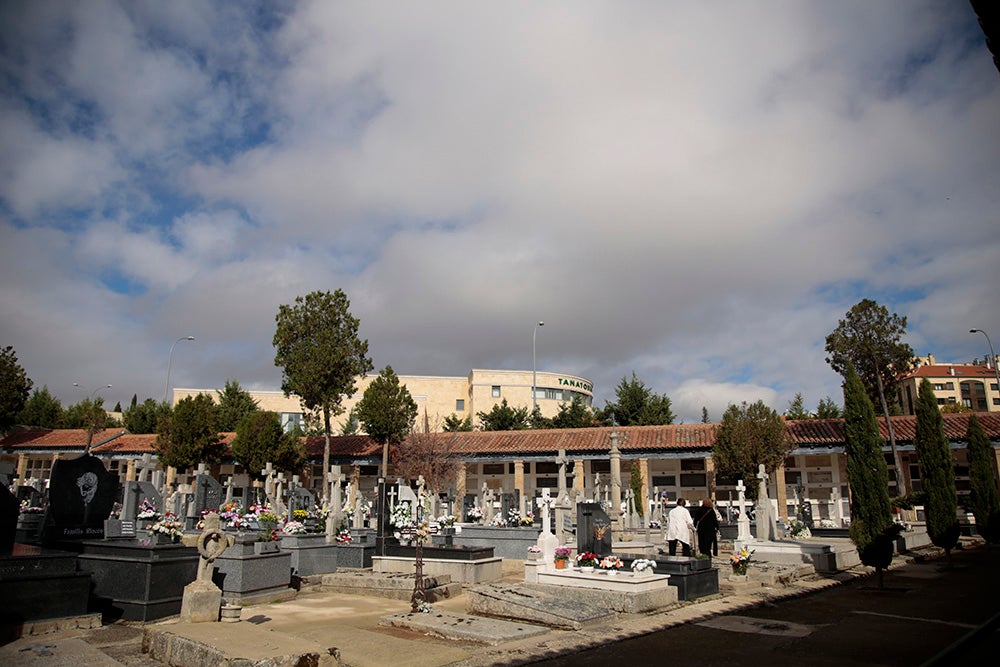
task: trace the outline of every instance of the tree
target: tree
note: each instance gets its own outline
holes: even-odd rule
[[[297,471],[308,457],[303,442],[298,438],[283,432],[279,415],[275,412],[254,410],[245,415],[236,428],[236,435],[232,445],[233,456],[251,476],[260,479],[260,472],[270,461],[279,470]]]
[[[110,425],[107,413],[103,407],[103,398],[98,396],[93,399],[88,398],[66,408],[62,415],[62,427],[70,429],[82,429],[87,431],[87,438],[84,451],[89,452],[94,436]]]
[[[923,483],[923,489],[926,494],[925,511],[927,530],[933,543],[944,550],[950,561],[950,553],[957,543],[960,536],[960,529],[957,519],[957,494],[953,461],[949,443],[944,434],[943,423],[932,384],[925,377],[920,384],[916,409],[916,427],[914,441]]]
[[[893,554],[891,503],[888,491],[888,473],[882,449],[883,441],[880,435],[873,405],[852,365],[847,365],[844,389],[845,448],[847,457],[847,469],[851,487],[851,516],[850,537],[855,544],[863,563],[876,569],[881,587],[884,568],[890,566]]]
[[[131,408],[123,414],[124,427],[132,434],[148,434],[157,433],[157,429],[161,419],[168,418],[173,411],[167,402],[161,402],[149,397],[142,404],[136,404],[134,400]]]
[[[707,407],[703,406],[702,411],[702,415],[701,422],[706,424],[710,422],[709,415],[707,408]]]
[[[303,406],[307,411],[319,414],[322,418],[324,441],[323,470],[329,472],[331,417],[342,412],[342,396],[354,394],[356,388],[355,380],[374,368],[368,356],[368,342],[358,337],[359,321],[349,313],[350,302],[342,290],[338,289],[332,293],[315,291],[303,297],[297,296],[293,305],[281,305],[276,316],[276,330],[273,341],[276,352],[274,364],[282,368],[282,389],[287,397],[293,393],[299,396]]]
[[[33,384],[19,363],[15,352],[12,346],[8,346],[0,352],[0,435],[6,433],[15,422],[16,418],[24,408],[30,394]]]
[[[217,409],[211,398],[205,394],[186,397],[177,403],[170,415],[162,418],[159,424],[155,447],[159,458],[163,464],[183,470],[202,462],[209,463],[218,463],[225,453],[225,445],[220,441],[217,425]]]
[[[675,417],[672,411],[670,399],[665,395],[657,395],[643,383],[633,371],[631,381],[624,376],[616,388],[616,402],[606,404],[603,414],[604,418],[612,418],[616,424],[624,426],[637,425],[649,425],[672,424]]]
[[[829,419],[840,418],[842,415],[842,411],[840,407],[831,397],[827,396],[819,402],[816,411],[816,419]]]
[[[990,542],[997,542],[1000,537],[1000,502],[997,489],[997,481],[992,462],[992,448],[975,413],[970,415],[966,433],[970,488],[969,507],[974,516],[979,534]]]
[[[480,421],[481,429],[485,431],[520,430],[529,429],[529,412],[527,407],[519,408],[513,408],[508,405],[505,397],[499,404],[495,404],[490,412],[477,412],[476,416]]]
[[[792,401],[789,402],[789,406],[785,413],[786,419],[799,420],[811,419],[810,413],[804,408],[804,399],[801,393],[796,393]]]
[[[253,398],[250,393],[242,389],[236,380],[227,380],[223,391],[217,391],[218,397],[219,430],[223,432],[230,432],[235,431],[237,427],[248,414],[258,411],[259,407],[258,401]]]
[[[471,416],[467,416],[463,418],[455,414],[447,416],[444,420],[443,427],[443,432],[459,432],[472,431],[473,429]]]
[[[59,400],[51,395],[46,385],[41,389],[35,389],[26,403],[18,418],[18,423],[27,426],[53,429],[59,427],[63,416],[63,409]]]
[[[780,415],[761,401],[748,405],[745,401],[739,406],[730,404],[716,430],[712,456],[719,475],[726,477],[753,481],[757,473],[759,464],[763,464],[769,474],[783,463],[785,458],[794,446],[786,431],[784,423]],[[756,499],[757,484],[748,483],[747,488],[750,499]]]
[[[393,465],[398,474],[405,479],[415,479],[423,475],[428,489],[439,492],[448,489],[456,478],[462,463],[451,445],[451,439],[438,432],[425,423],[423,430],[414,430],[393,451]]]
[[[354,435],[358,433],[360,426],[360,424],[356,407],[350,410],[341,429],[340,435],[345,436]]]
[[[881,406],[889,434],[897,480],[903,496],[908,491],[889,415],[899,410],[895,400],[900,375],[911,368],[914,356],[912,348],[901,340],[907,325],[906,317],[891,314],[885,307],[870,299],[863,299],[848,312],[843,320],[839,320],[837,328],[826,337],[826,352],[830,355],[825,359],[838,374],[844,375],[848,364],[853,365],[873,403]]]
[[[558,413],[551,421],[551,427],[557,429],[584,428],[599,425],[591,409],[584,403],[582,398],[578,396],[574,396],[571,402],[560,404]]]
[[[643,491],[644,487],[643,478],[641,474],[639,463],[634,460],[631,465],[630,478],[630,485],[635,501],[635,510],[640,517],[644,517],[644,512]]]
[[[974,411],[970,408],[961,403],[955,402],[940,406],[940,410],[942,414],[951,414],[974,413]]]
[[[385,477],[388,473],[389,451],[390,447],[398,444],[412,430],[418,411],[417,406],[405,385],[401,385],[391,366],[387,365],[369,385],[356,407],[358,418],[369,437],[383,447],[381,475]]]
[[[536,404],[531,413],[528,421],[531,429],[539,430],[550,429],[554,428],[554,423],[552,418],[543,417],[540,407]]]

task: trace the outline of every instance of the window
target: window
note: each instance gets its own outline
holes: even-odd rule
[[[458,412],[465,412],[465,399],[456,399],[455,404],[455,410]]]
[[[993,405],[998,406],[1000,406],[1000,398],[993,398],[992,401],[993,401]]]
[[[947,401],[949,404],[953,404],[956,403],[956,398],[954,397],[948,397]]]
[[[281,413],[280,417],[282,428],[285,433],[290,433],[298,427],[302,427],[303,417],[302,413]]]
[[[494,385],[491,389],[491,394],[493,398],[500,398],[501,396],[501,387],[498,385]]]
[[[992,391],[996,391],[1000,390],[999,388],[998,390],[998,384],[994,382],[994,383],[989,384]]]
[[[938,398],[937,400],[937,404],[940,405],[945,405],[946,403],[946,399],[942,398]]]

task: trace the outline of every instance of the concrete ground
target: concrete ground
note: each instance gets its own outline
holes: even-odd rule
[[[608,617],[607,621],[576,631],[550,630],[540,635],[511,639],[495,646],[434,636],[435,623],[445,634],[465,612],[465,595],[435,603],[431,614],[417,614],[424,631],[381,625],[383,617],[409,613],[410,602],[303,589],[294,600],[244,608],[240,623],[180,624],[176,618],[145,626],[202,647],[201,658],[175,658],[176,664],[208,664],[224,667],[239,656],[253,664],[270,656],[312,651],[320,655],[319,665],[419,667],[472,667],[515,664],[583,665],[616,664],[625,660],[634,665],[839,664],[919,665],[1000,611],[1000,552],[966,540],[967,548],[955,552],[951,568],[932,550],[898,559],[881,590],[864,567],[831,577],[803,576],[765,569],[748,583],[728,583],[722,559],[721,595],[647,614]],[[55,633],[25,637],[0,648],[0,664],[55,667],[88,665],[152,667],[163,664],[142,653],[143,625],[118,623],[98,628],[65,629]],[[994,627],[964,655],[982,657],[1000,655],[1000,639]],[[505,580],[519,581],[524,573],[520,561],[505,561]]]

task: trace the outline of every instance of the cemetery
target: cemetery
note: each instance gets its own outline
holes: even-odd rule
[[[0,568],[16,614],[4,613],[4,637],[14,638],[40,620],[73,618],[146,623],[172,619],[191,624],[240,621],[256,605],[296,599],[301,591],[337,593],[411,602],[411,613],[387,616],[385,624],[415,628],[427,626],[416,612],[442,600],[464,600],[465,619],[504,619],[514,636],[554,629],[580,630],[619,615],[642,615],[809,573],[835,573],[858,565],[857,550],[838,532],[819,537],[821,524],[800,511],[794,520],[816,529],[817,537],[791,540],[788,525],[779,518],[766,473],[758,474],[758,500],[753,508],[745,498],[745,480],[737,480],[735,497],[720,509],[720,556],[668,554],[671,516],[680,505],[656,487],[647,505],[623,482],[620,443],[611,437],[606,473],[594,473],[591,493],[584,493],[564,451],[555,456],[555,482],[529,495],[519,487],[498,489],[484,481],[477,494],[429,489],[422,477],[369,486],[354,471],[333,464],[319,488],[268,464],[254,480],[244,472],[223,476],[202,463],[187,476],[162,470],[148,453],[134,463],[135,478],[120,482],[95,455],[59,459],[46,483],[16,485],[8,468],[4,482],[5,547]],[[751,567],[742,575],[727,560],[731,550],[753,554]],[[900,548],[913,548],[927,541],[918,530],[901,537]],[[454,627],[434,630],[443,636],[464,636],[457,620]],[[696,535],[688,533],[690,547],[697,547]],[[492,642],[504,633],[496,625]]]

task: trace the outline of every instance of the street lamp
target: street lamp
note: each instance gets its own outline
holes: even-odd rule
[[[169,390],[169,383],[172,360],[172,354],[177,343],[185,340],[189,341],[193,341],[196,339],[192,336],[186,336],[177,339],[171,346],[168,358],[168,363],[163,403],[166,403]]]
[[[1000,392],[1000,371],[997,367],[997,361],[990,338],[984,330],[974,328],[969,330],[969,334],[981,333],[986,337],[991,354],[990,358],[997,381],[997,388]],[[989,392],[986,392],[987,397],[989,397]],[[987,406],[987,411],[989,411],[989,406]]]
[[[107,388],[112,388],[111,384],[104,385],[106,386],[99,387],[89,394],[89,400],[93,400],[97,392]],[[83,387],[78,382],[74,382],[73,385],[75,387],[83,388],[85,392],[87,390]]]
[[[533,340],[532,363],[533,372],[532,391],[532,415],[533,417],[536,409],[536,387],[537,383],[536,378],[536,337],[538,328],[544,326],[544,322],[540,320],[533,329]]]

